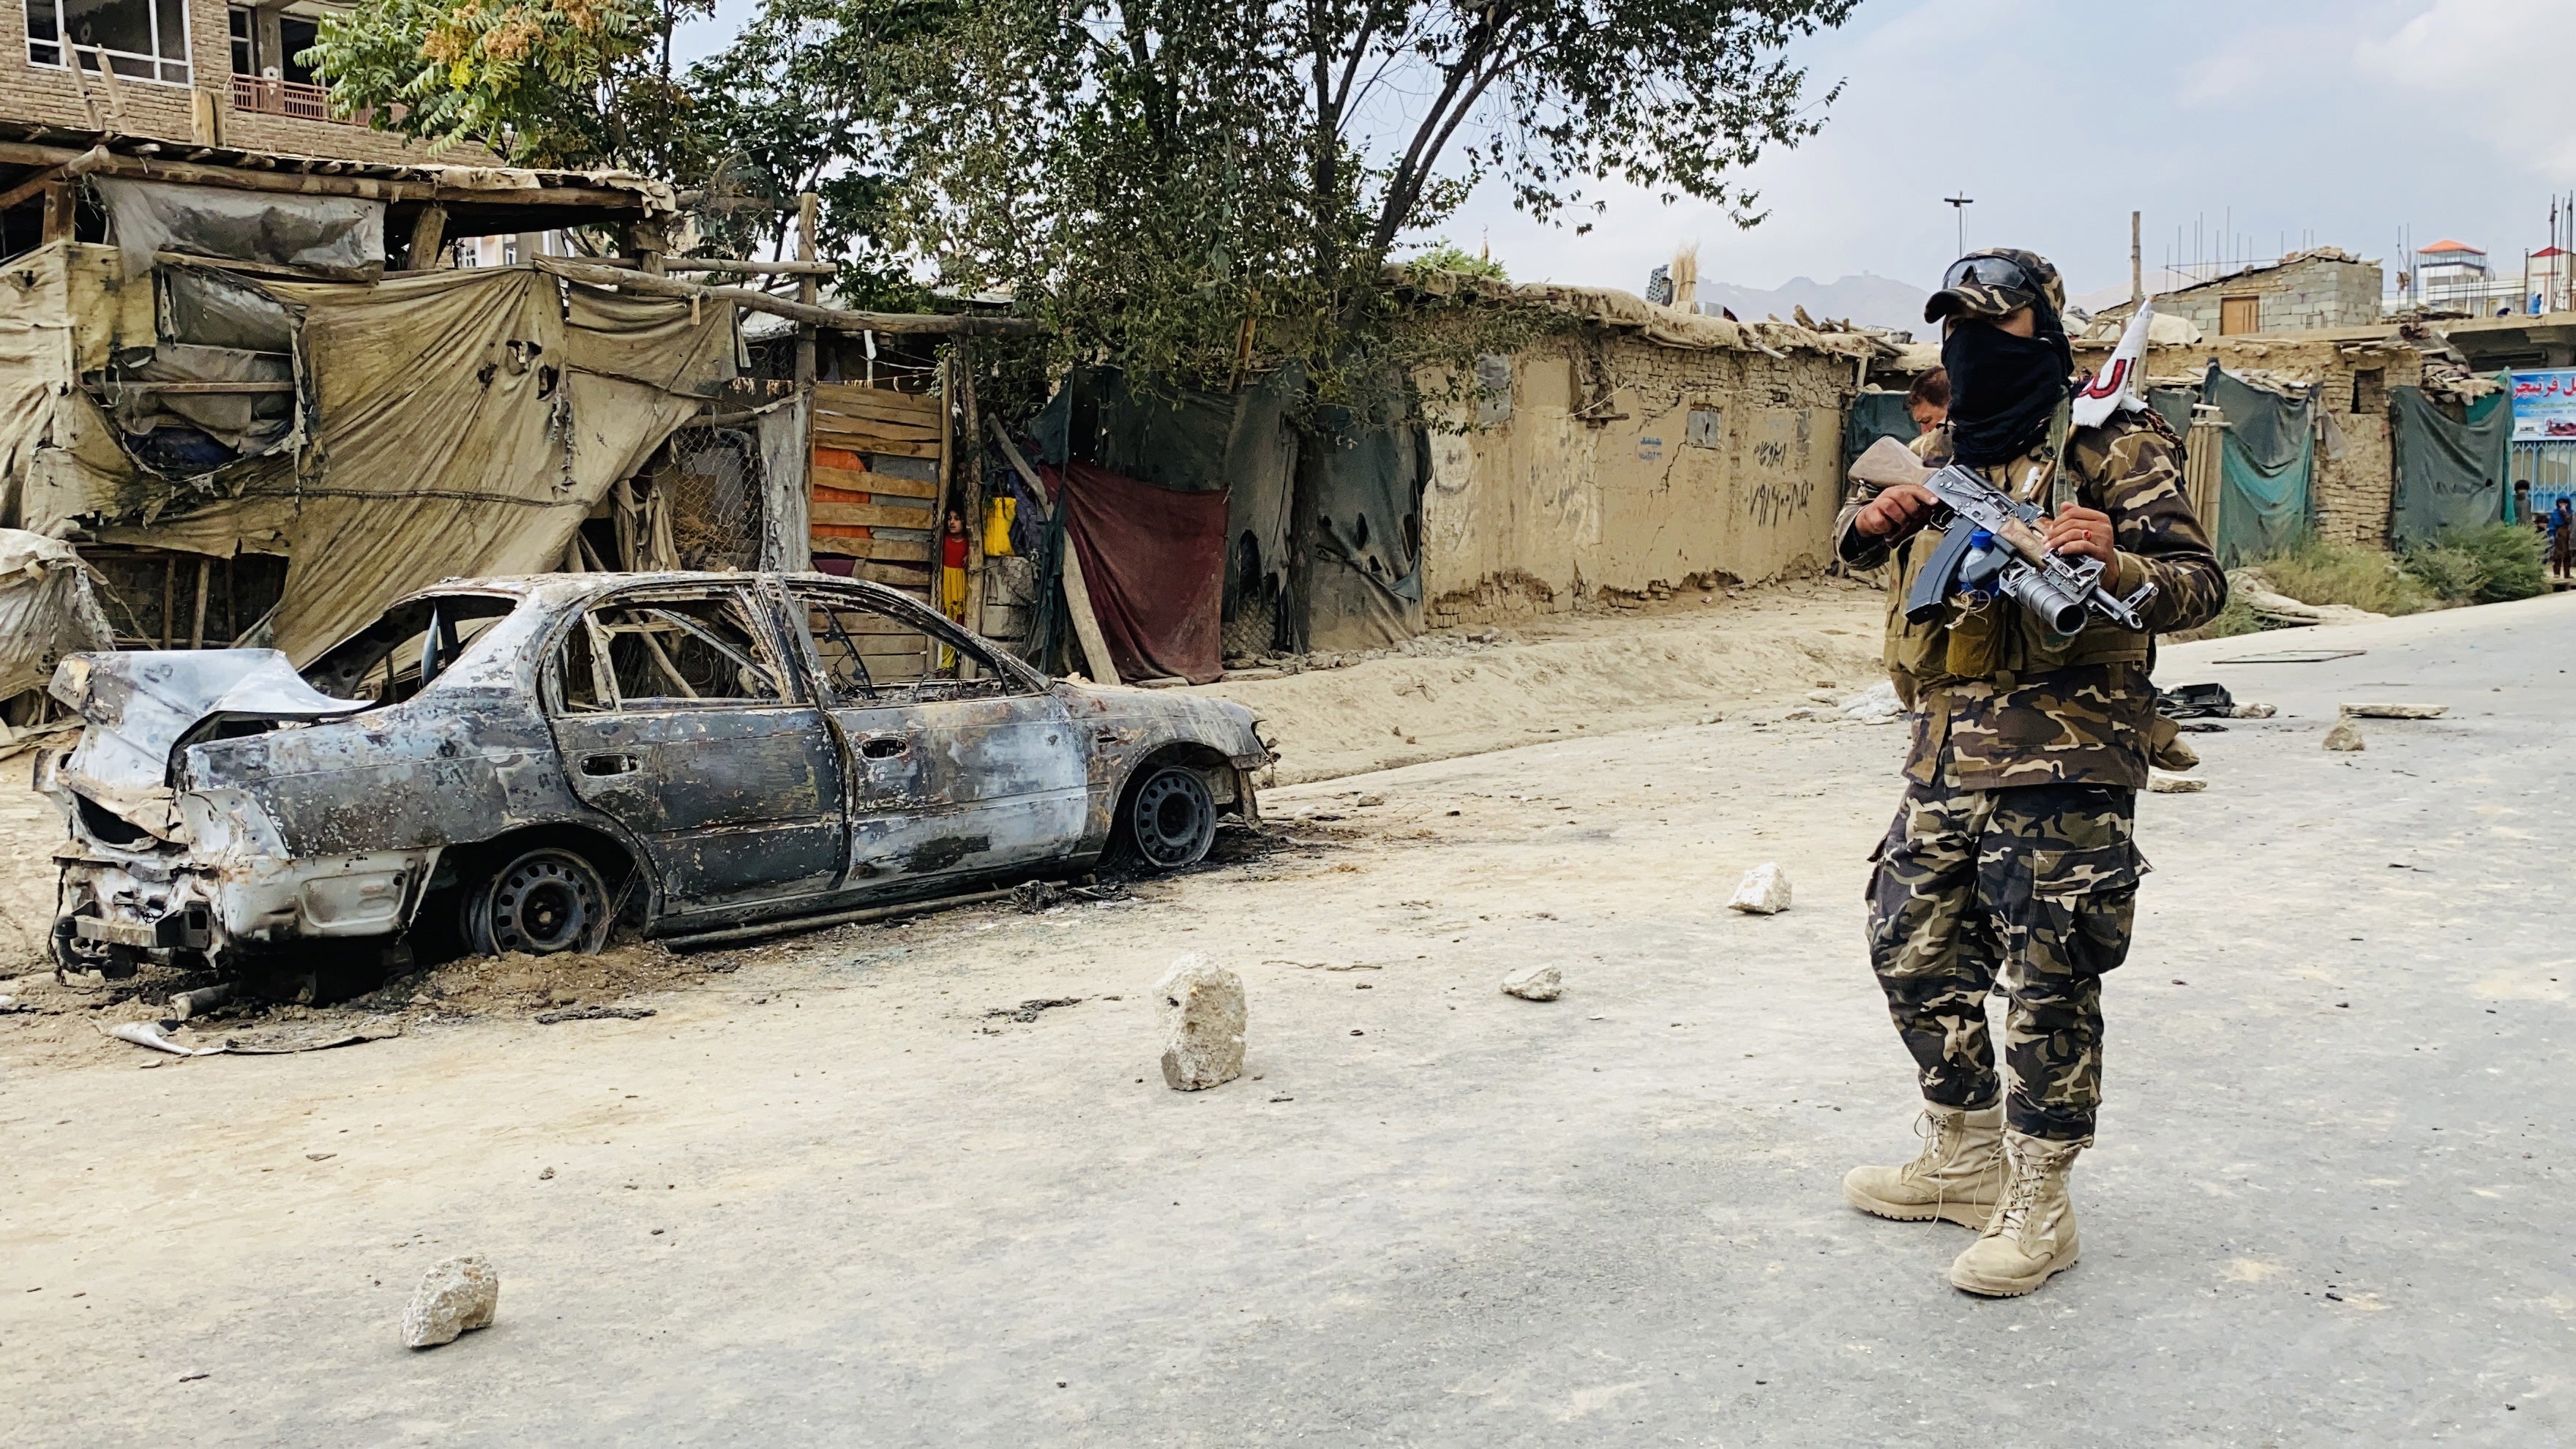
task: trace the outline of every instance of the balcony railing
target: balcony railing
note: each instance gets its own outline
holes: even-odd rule
[[[232,78],[234,110],[364,126],[372,112],[360,111],[345,115],[335,114],[330,106],[328,86],[235,74]]]

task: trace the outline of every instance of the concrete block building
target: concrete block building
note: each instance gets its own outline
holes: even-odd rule
[[[2245,268],[2205,283],[2155,296],[2157,314],[2189,319],[2205,337],[2284,334],[2371,327],[2381,322],[2383,273],[2380,263],[2362,260],[2338,248],[2322,247],[2290,254],[2276,262]],[[2099,313],[2100,318],[2126,318],[2135,304],[2123,303]]]

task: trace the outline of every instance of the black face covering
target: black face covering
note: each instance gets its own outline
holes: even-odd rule
[[[2038,334],[2028,339],[2012,335],[1986,321],[1962,319],[1951,326],[1942,348],[1952,394],[1948,417],[1956,462],[1979,467],[2006,462],[2024,454],[2044,437],[2056,407],[2066,394],[2072,369],[2071,348],[2056,316],[2043,307],[2035,310]]]

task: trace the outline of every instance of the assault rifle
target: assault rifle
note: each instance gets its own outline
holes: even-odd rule
[[[2033,504],[2017,501],[1969,469],[1954,464],[1919,478],[1951,518],[1944,536],[1918,575],[1905,603],[1908,622],[1923,623],[1938,615],[1948,598],[1961,590],[1997,591],[2025,606],[2057,636],[2073,635],[2087,625],[2087,614],[2097,615],[2124,629],[2144,631],[2137,610],[2157,591],[2151,580],[2123,600],[2102,585],[2107,565],[2096,559],[2070,560],[2048,551],[2041,538],[2045,515]]]
[[[2048,552],[2038,527],[2046,518],[2036,506],[2017,501],[1965,468],[1928,469],[1905,445],[1883,436],[1853,461],[1848,474],[1854,482],[1883,487],[1918,485],[1931,491],[1941,506],[1931,521],[1947,530],[1907,595],[1908,622],[1924,623],[1937,615],[1947,598],[1963,589],[2004,593],[2022,603],[2056,634],[2071,635],[2083,629],[2088,614],[2098,614],[2123,628],[2144,631],[2136,610],[2156,592],[2151,581],[2123,601],[2101,586],[2106,566],[2093,560],[2071,561]]]

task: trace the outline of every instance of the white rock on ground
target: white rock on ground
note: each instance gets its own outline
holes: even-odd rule
[[[1506,994],[1533,1001],[1554,1001],[1562,994],[1562,975],[1559,966],[1550,964],[1526,967],[1508,974],[1503,980],[1502,989]]]
[[[2442,717],[2448,706],[2435,704],[2371,702],[2367,703],[2343,703],[2339,708],[2340,715],[2347,718],[2366,718],[2412,720],[2427,720]]]
[[[1194,953],[1180,957],[1155,986],[1156,1018],[1165,1044],[1160,1063],[1167,1083],[1173,1090],[1194,1091],[1217,1086],[1241,1075],[1245,1045],[1246,1009],[1242,978]]]
[[[480,1254],[442,1259],[426,1272],[403,1315],[402,1330],[406,1346],[416,1349],[448,1344],[464,1332],[488,1327],[495,1319],[499,1287],[498,1274]]]
[[[1776,914],[1789,908],[1791,901],[1790,885],[1782,868],[1775,862],[1756,867],[1746,875],[1727,904],[1731,909],[1752,914]]]
[[[2341,720],[2328,731],[2322,743],[2325,750],[2343,752],[2358,752],[2367,748],[2361,732],[2349,719]]]
[[[2208,782],[2204,779],[2157,770],[2151,770],[2150,789],[2156,793],[2193,793],[2205,790]]]
[[[1844,718],[1866,724],[1892,723],[1901,718],[1903,711],[1892,682],[1882,680],[1866,691],[1843,702],[1841,709]]]

